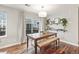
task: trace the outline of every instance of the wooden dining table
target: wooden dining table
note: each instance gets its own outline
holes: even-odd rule
[[[34,45],[35,50],[35,54],[37,54],[37,41],[42,39],[45,38],[52,36],[53,36],[57,37],[57,33],[49,32],[45,32],[47,33],[37,33],[31,34],[27,34],[27,49],[28,51],[29,43],[29,39],[34,40],[34,44],[35,46]]]

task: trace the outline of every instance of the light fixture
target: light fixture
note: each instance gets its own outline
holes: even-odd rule
[[[40,11],[38,14],[39,17],[46,17],[47,16],[47,12],[43,11]]]
[[[46,17],[47,16],[47,12],[44,11],[40,11],[38,14],[39,17]],[[43,10],[44,6],[41,6],[42,10]]]

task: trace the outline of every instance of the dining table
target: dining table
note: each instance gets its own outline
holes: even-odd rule
[[[34,46],[35,54],[37,54],[37,41],[42,39],[45,38],[52,36],[53,36],[57,37],[57,33],[51,32],[48,32],[44,33],[39,33],[27,34],[27,51],[29,46],[29,42],[30,38],[32,40],[34,40]]]

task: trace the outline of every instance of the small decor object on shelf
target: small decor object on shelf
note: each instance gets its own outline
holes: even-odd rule
[[[49,25],[50,23],[50,19],[47,19],[46,21],[46,25]]]

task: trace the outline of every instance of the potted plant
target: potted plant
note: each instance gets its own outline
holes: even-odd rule
[[[62,25],[65,33],[66,29],[66,28],[68,24],[68,22],[66,18],[62,18],[61,20],[60,18],[60,22]]]

